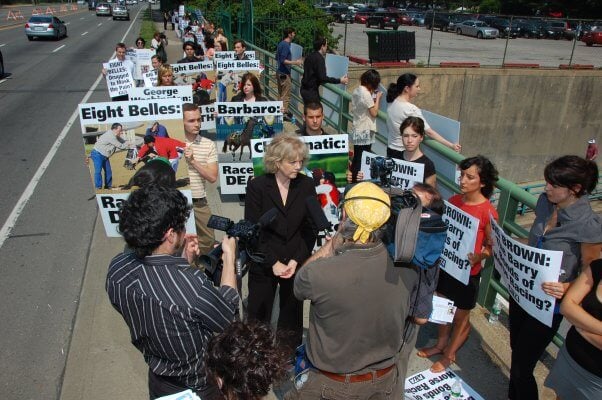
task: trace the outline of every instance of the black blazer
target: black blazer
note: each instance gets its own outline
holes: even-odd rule
[[[261,232],[258,249],[266,255],[265,267],[271,269],[272,265],[278,261],[286,264],[292,259],[296,260],[299,268],[309,256],[315,244],[317,235],[306,206],[306,199],[310,196],[316,197],[315,185],[312,179],[304,175],[300,174],[290,182],[286,206],[282,202],[274,174],[267,174],[250,180],[247,187],[245,205],[245,220],[256,223],[263,214],[273,208],[277,209],[278,213],[274,221]]]

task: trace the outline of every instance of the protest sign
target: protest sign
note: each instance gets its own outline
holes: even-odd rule
[[[169,135],[164,144],[153,150],[149,149],[148,153],[163,156],[169,160],[175,172],[179,190],[187,190],[188,169],[185,162],[179,162],[184,140],[182,101],[177,97],[167,99],[155,99],[121,102],[89,103],[79,104],[79,114],[85,153],[105,226],[108,235],[116,235],[115,221],[117,203],[127,197],[130,190],[128,183],[138,169],[142,167],[144,160],[138,160],[138,154],[143,144],[144,135],[150,134],[152,125]],[[110,129],[114,123],[121,124],[121,129],[117,126],[115,130]],[[115,196],[124,193],[125,197]]]
[[[445,245],[441,255],[440,268],[465,285],[467,285],[470,275],[471,264],[467,256],[468,253],[473,253],[476,242],[476,238],[479,226],[479,220],[471,215],[446,201],[445,202],[445,211],[443,215],[443,219],[448,226],[447,235]]]
[[[182,103],[192,103],[193,101],[192,88],[190,84],[185,86],[164,86],[148,88],[131,88],[128,92],[130,101],[142,100],[157,99],[178,98],[182,99]]]
[[[216,63],[219,61],[230,60],[234,60],[237,54],[233,51],[219,51],[214,53],[214,62]],[[255,60],[256,58],[255,51],[245,51],[244,54],[247,60]]]
[[[260,60],[216,60],[216,69],[224,71],[230,70],[235,71],[261,71],[260,64]]]
[[[152,70],[152,56],[155,55],[155,51],[151,49],[135,49],[131,48],[126,51],[126,59],[128,59],[134,63],[134,74],[133,78],[138,80],[142,80],[144,74]]]
[[[106,81],[110,97],[114,97],[126,95],[129,89],[135,87],[132,75],[130,69],[121,61],[112,61],[107,63],[103,63],[103,67],[106,71]]]
[[[210,104],[208,105],[203,105],[199,106],[201,114],[201,130],[214,130],[216,127],[216,109],[214,104]]]
[[[388,178],[388,183],[391,186],[398,187],[405,190],[413,187],[416,182],[420,183],[423,182],[424,170],[424,164],[417,163],[396,159],[393,158],[394,164],[393,170]],[[371,178],[371,170],[370,166],[372,161],[381,156],[370,152],[365,151],[362,153],[361,170],[364,176],[364,180],[371,180],[376,179],[380,183],[379,177]]]
[[[291,113],[293,109],[298,109],[299,105],[303,104],[296,99],[300,97],[300,89],[299,85],[291,85],[291,91],[289,111],[291,111]],[[291,60],[297,60],[302,58],[303,52],[303,47],[295,43],[291,43],[290,47],[291,55]],[[302,75],[297,71],[291,67],[291,78],[292,82],[301,82]]]
[[[412,400],[449,400],[451,397],[451,389],[456,379],[459,379],[462,387],[462,391],[460,399],[467,400],[484,400],[478,393],[465,382],[452,370],[448,369],[440,373],[434,373],[429,370],[426,370],[406,378],[404,389],[405,399]]]
[[[263,101],[261,102],[221,102],[215,103],[217,114],[216,128],[218,140],[223,140],[229,137],[233,138],[236,136],[246,143],[248,134],[250,139],[254,137],[271,137],[275,134],[281,132],[283,128],[282,109],[282,101]]]
[[[157,83],[158,75],[156,70],[152,70],[143,74],[144,86],[147,87],[153,87],[157,86]]]
[[[348,57],[331,54],[327,54],[325,58],[327,76],[335,78],[340,78],[348,74],[349,62]],[[336,93],[325,87],[323,89],[322,96],[327,102],[323,102],[324,117],[334,121],[339,121],[339,115],[338,111],[340,108],[340,103],[343,98]],[[337,84],[338,88],[345,92],[345,84]],[[330,107],[328,103],[333,104],[334,108]]]
[[[301,172],[313,179],[315,184],[319,202],[328,220],[334,225],[338,224],[337,208],[341,197],[340,193],[346,185],[346,175],[348,156],[348,135],[340,135],[302,136],[298,137],[305,142],[309,149],[310,157],[306,166]],[[265,173],[263,158],[265,148],[272,139],[253,139],[251,143],[253,158],[253,169],[256,177]]]
[[[491,218],[494,264],[501,276],[503,282],[511,296],[526,312],[547,326],[552,326],[555,298],[546,294],[542,289],[542,282],[557,282],[559,275],[563,252],[540,249],[523,244],[509,237],[496,222],[493,218]]]
[[[244,194],[246,191],[246,187],[249,180],[254,176],[253,165],[251,162],[237,163],[221,163],[220,161],[219,165],[220,187],[222,195],[227,194]]]
[[[444,324],[451,323],[455,314],[457,307],[455,307],[453,301],[439,296],[433,295],[432,304],[432,310],[431,314],[429,318],[429,322],[433,322],[439,324]]]
[[[191,85],[195,83],[201,86],[209,92],[211,91],[212,87],[206,87],[202,84],[212,84],[215,77],[214,65],[212,61],[199,61],[199,62],[176,64],[172,64],[171,66],[173,70],[174,78],[174,82],[178,85]]]

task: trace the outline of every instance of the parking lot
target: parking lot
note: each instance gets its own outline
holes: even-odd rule
[[[416,59],[410,61],[418,65],[438,66],[442,62],[478,62],[483,66],[500,67],[504,63],[521,63],[538,64],[542,67],[558,68],[560,64],[588,64],[598,68],[602,68],[602,46],[587,47],[583,42],[575,42],[567,40],[533,39],[518,38],[514,39],[478,39],[473,37],[461,36],[451,32],[432,31],[423,27],[409,26],[400,26],[399,30],[415,32],[416,42]],[[333,35],[340,35],[338,50],[348,56],[354,56],[368,59],[368,38],[365,25],[355,24],[332,24]],[[571,54],[574,45],[574,53],[571,60]],[[430,47],[430,61],[429,63],[429,46]],[[432,46],[430,46],[432,35]]]

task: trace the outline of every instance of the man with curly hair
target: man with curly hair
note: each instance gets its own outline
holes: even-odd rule
[[[220,288],[216,288],[200,270],[190,267],[190,261],[198,255],[198,242],[195,235],[185,235],[185,223],[190,212],[185,196],[176,189],[151,184],[133,192],[123,204],[119,214],[119,229],[131,251],[117,255],[110,263],[106,281],[106,289],[111,303],[124,319],[130,330],[132,344],[141,351],[149,367],[148,380],[150,398],[153,399],[191,389],[204,399],[217,399],[221,397],[217,385],[207,380],[204,359],[209,341],[214,334],[222,332],[233,321],[238,310],[239,296],[236,288],[235,259],[235,239],[225,237],[222,242],[223,254],[223,269]]]

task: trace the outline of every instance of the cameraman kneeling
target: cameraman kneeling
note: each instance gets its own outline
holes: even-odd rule
[[[124,319],[130,330],[132,343],[142,352],[149,367],[149,390],[151,399],[192,389],[203,399],[218,399],[220,395],[218,388],[206,379],[204,360],[208,342],[213,335],[223,331],[234,319],[239,304],[239,295],[236,289],[235,260],[235,239],[223,239],[223,269],[220,288],[216,288],[201,271],[190,267],[189,261],[198,251],[198,242],[185,236],[185,226],[190,210],[185,197],[175,189],[151,185],[133,192],[123,205],[120,212],[119,229],[128,245],[135,252],[119,254],[111,261],[106,282],[106,288],[111,302]]]

